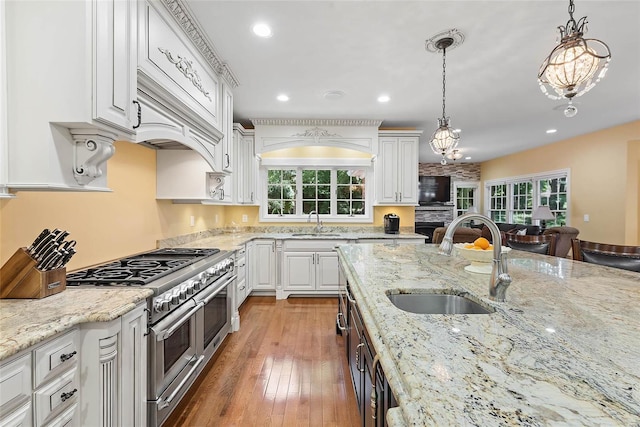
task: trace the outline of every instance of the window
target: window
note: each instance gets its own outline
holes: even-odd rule
[[[455,206],[454,211],[456,217],[468,212],[471,207],[479,208],[479,190],[478,192],[479,182],[474,182],[454,181]]]
[[[531,220],[531,215],[536,206],[548,205],[555,216],[555,221],[545,221],[546,226],[559,225],[566,225],[568,217],[569,196],[568,187],[568,171],[564,170],[522,177],[486,182],[486,187],[488,215],[493,221],[521,224],[531,224],[538,221]]]
[[[316,211],[326,220],[335,219],[341,221],[371,222],[370,197],[366,197],[369,190],[366,184],[370,170],[356,164],[351,167],[343,166],[315,166],[281,167],[269,165],[260,173],[266,173],[267,182],[265,202],[262,207],[261,214],[261,220],[307,220],[310,213]]]
[[[489,186],[490,201],[489,216],[494,222],[507,222],[507,184],[497,184],[495,185]]]
[[[567,187],[567,178],[565,177],[542,179],[538,181],[539,187],[540,202],[539,205],[549,206],[555,217],[554,221],[549,220],[545,221],[545,226],[558,226],[567,223],[568,196]]]
[[[280,215],[295,215],[296,211],[296,170],[268,170],[268,192],[267,196],[268,204],[268,213]]]

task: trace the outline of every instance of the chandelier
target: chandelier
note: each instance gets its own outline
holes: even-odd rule
[[[445,157],[449,154],[457,147],[460,138],[457,130],[450,128],[450,118],[446,116],[445,108],[446,104],[446,52],[447,48],[454,47],[460,44],[464,40],[464,36],[456,30],[449,30],[448,32],[442,33],[433,38],[427,40],[427,50],[434,52],[442,52],[443,57],[442,76],[442,117],[438,119],[438,128],[431,137],[429,144],[434,153],[442,156],[440,163],[444,165],[448,164]]]
[[[454,149],[450,151],[446,156],[448,158],[455,161],[460,159],[464,156],[463,155],[458,149]]]
[[[565,26],[558,26],[560,42],[543,62],[538,74],[538,81],[542,92],[550,98],[556,100],[565,98],[569,100],[569,104],[565,112],[566,117],[573,117],[577,112],[576,107],[572,105],[573,98],[583,95],[590,90],[605,76],[611,56],[608,46],[602,41],[595,39],[586,39],[582,37],[587,31],[587,19],[585,15],[577,23],[573,16],[574,8],[574,1],[570,0],[568,11],[570,18]]]

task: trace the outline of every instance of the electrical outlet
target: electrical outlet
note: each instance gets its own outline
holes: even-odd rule
[[[583,220],[585,221],[583,222],[589,222],[590,219],[589,214],[584,214]]]
[[[191,215],[190,218],[190,226],[193,227],[195,226],[195,216]]]
[[[218,219],[218,214],[215,214],[215,223],[218,223],[219,217]]]
[[[242,216],[242,222],[244,223],[248,222],[248,215],[244,214]]]

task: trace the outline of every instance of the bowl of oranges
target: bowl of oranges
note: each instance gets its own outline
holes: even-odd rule
[[[463,243],[453,244],[457,252],[472,263],[464,267],[466,271],[484,274],[491,274],[493,255],[493,246],[485,237],[480,237],[472,243]],[[508,252],[512,249],[508,247],[502,247],[502,253]]]

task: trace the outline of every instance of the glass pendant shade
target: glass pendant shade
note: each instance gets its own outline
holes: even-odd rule
[[[439,118],[438,123],[439,127],[433,134],[429,143],[434,153],[438,154],[444,157],[446,155],[456,148],[460,138],[457,132],[449,127],[449,117],[444,118]]]
[[[594,39],[586,39],[582,37],[586,30],[586,17],[581,18],[577,23],[573,18],[573,1],[571,0],[569,9],[570,19],[565,26],[559,27],[561,40],[559,45],[555,47],[543,63],[538,74],[539,85],[543,93],[552,99],[571,99],[584,94],[590,90],[605,76],[611,56],[608,46],[604,42]]]

